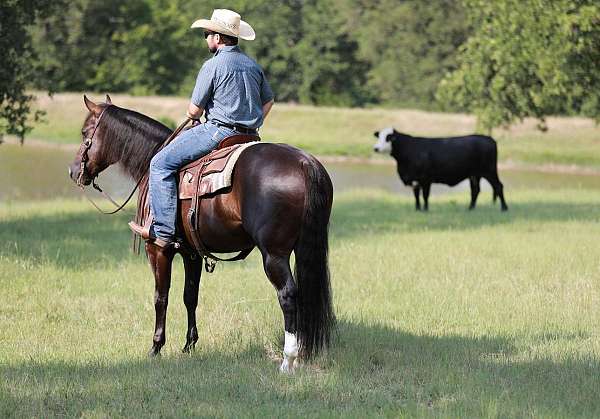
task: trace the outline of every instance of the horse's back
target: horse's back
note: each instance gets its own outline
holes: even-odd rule
[[[305,212],[308,171],[317,171],[324,180],[325,187],[322,193],[330,199],[332,194],[331,180],[323,167],[314,157],[295,147],[284,144],[268,143],[259,143],[244,150],[239,157],[233,170],[231,191],[203,200],[201,210],[200,235],[206,237],[207,245],[216,250],[230,251],[235,248],[251,243],[259,245],[266,240],[282,240],[292,247],[297,238],[298,230]],[[228,244],[219,238],[228,236]]]

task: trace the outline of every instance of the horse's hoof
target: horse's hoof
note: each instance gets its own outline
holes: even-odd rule
[[[295,367],[294,369],[295,364],[293,360],[290,364],[289,359],[285,358],[284,359],[279,369],[281,373],[289,374],[293,374],[295,371]]]
[[[190,354],[195,352],[195,344],[187,344],[183,347],[182,352],[185,353]]]
[[[161,353],[160,354],[160,349],[156,348],[153,347],[149,352],[147,357],[154,358],[160,357]]]

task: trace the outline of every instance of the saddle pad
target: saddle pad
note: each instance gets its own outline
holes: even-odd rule
[[[179,199],[190,199],[194,197],[197,191],[200,196],[217,192],[232,185],[231,184],[232,172],[239,157],[244,150],[249,147],[259,143],[259,141],[232,146],[230,150],[223,149],[216,151],[201,159],[203,164],[192,163],[181,169],[179,173]]]

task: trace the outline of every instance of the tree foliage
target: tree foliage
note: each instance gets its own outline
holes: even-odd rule
[[[405,106],[432,107],[437,83],[448,70],[455,68],[453,53],[465,38],[468,29],[464,23],[463,12],[459,0],[440,0],[427,5],[418,0],[384,0],[377,2],[362,0],[262,0],[199,1],[135,0],[128,2],[109,0],[99,3],[86,0],[76,0],[65,13],[36,31],[38,49],[49,76],[60,90],[124,91],[139,94],[189,94],[202,61],[208,57],[200,34],[189,29],[190,23],[197,17],[209,17],[213,8],[224,7],[236,10],[254,27],[258,35],[254,42],[242,42],[242,49],[255,58],[265,70],[278,100],[326,105],[361,106],[370,103],[383,103]]]
[[[190,30],[190,24],[199,17],[209,17],[213,8],[228,8],[238,11],[255,29],[258,37],[252,42],[241,42],[241,48],[263,66],[278,101],[291,101],[321,105],[359,106],[371,104],[438,109],[442,103],[449,109],[476,112],[482,126],[488,128],[530,116],[543,119],[545,115],[561,113],[599,116],[600,70],[598,66],[600,46],[599,7],[597,0],[438,0],[427,2],[416,0],[142,0],[69,1],[5,0],[0,6],[0,45],[6,57],[0,67],[0,131],[24,136],[31,98],[25,88],[65,91],[129,92],[134,94],[189,95],[202,62],[209,56],[201,30]]]
[[[37,84],[52,90],[51,86],[47,86],[43,77],[38,77],[34,63],[36,57],[31,41],[31,37],[27,29],[38,17],[46,18],[64,5],[64,1],[60,0],[49,2],[42,0],[3,0],[0,4],[0,49],[2,56],[2,63],[0,67],[0,140],[3,133],[16,134],[22,141],[25,135],[30,129],[27,122],[30,113],[33,96],[27,93],[27,87],[31,85],[32,80],[36,80]],[[41,113],[35,112],[33,118],[38,119]]]
[[[435,108],[435,93],[438,83],[447,72],[457,68],[456,53],[458,47],[467,39],[470,29],[465,22],[465,12],[460,2],[455,0],[438,0],[431,2],[424,2],[420,0],[383,0],[376,2],[365,0],[348,0],[346,9],[350,14],[350,18],[359,47],[358,58],[368,64],[367,76],[369,89],[380,103],[406,107]]]
[[[540,0],[523,2],[519,0],[499,0],[492,2],[481,0],[465,0],[471,21],[477,28],[461,50],[459,55],[460,67],[444,79],[439,91],[439,98],[451,109],[458,107],[475,113],[478,117],[481,128],[488,129],[500,125],[506,125],[526,117],[540,118],[540,128],[544,129],[544,117],[553,114],[583,114],[600,119],[600,5],[595,0]]]

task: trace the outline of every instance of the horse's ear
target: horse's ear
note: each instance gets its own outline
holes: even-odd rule
[[[112,105],[112,102],[110,97],[107,93],[106,95],[106,99],[105,103],[109,105]]]
[[[94,114],[94,115],[99,116],[102,111],[102,108],[98,105],[96,104],[92,101],[88,99],[86,95],[84,95],[84,102],[88,110]]]

